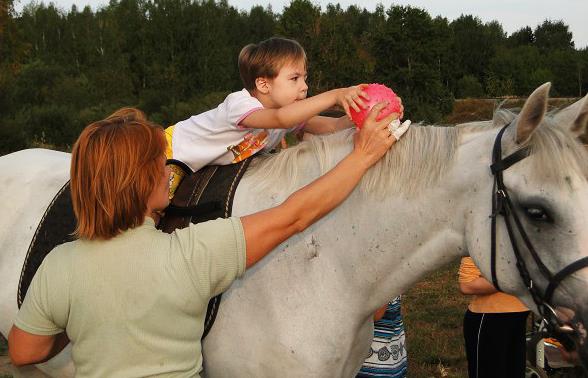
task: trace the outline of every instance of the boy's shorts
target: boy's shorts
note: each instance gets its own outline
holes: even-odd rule
[[[171,159],[173,158],[172,145],[172,137],[175,125],[172,125],[165,129],[165,136],[167,143],[165,154],[167,159]]]

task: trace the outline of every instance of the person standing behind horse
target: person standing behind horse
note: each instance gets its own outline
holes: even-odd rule
[[[407,376],[408,363],[406,346],[405,341],[405,332],[401,310],[401,295],[391,301],[385,306],[378,310],[374,316],[374,336],[369,350],[368,355],[356,377],[357,378],[402,378]]]
[[[73,148],[71,164],[71,187],[73,207],[77,222],[75,241],[58,246],[46,257],[33,279],[8,338],[11,362],[18,366],[46,361],[61,351],[70,340],[73,345],[72,354],[77,376],[92,377],[170,375],[198,377],[202,369],[201,339],[208,300],[227,289],[234,280],[283,241],[306,228],[342,202],[356,186],[364,174],[397,141],[387,126],[396,116],[391,115],[376,123],[375,119],[384,106],[382,102],[374,107],[364,128],[356,133],[353,151],[329,172],[291,195],[281,205],[244,217],[213,220],[167,234],[154,228],[160,214],[168,205],[169,171],[165,165],[166,142],[163,129],[147,121],[139,110],[122,109],[104,120],[93,123],[84,129]]]
[[[240,91],[229,94],[224,101],[216,108],[194,116],[166,129],[166,135],[168,143],[167,157],[182,161],[195,171],[208,164],[225,165],[239,162],[262,150],[269,151],[276,147],[288,131],[302,129],[313,134],[328,133],[353,126],[347,117],[343,117],[339,119],[317,116],[321,112],[337,104],[343,107],[348,117],[350,117],[350,107],[358,111],[365,106],[363,99],[368,99],[368,95],[362,90],[364,85],[335,89],[307,98],[306,70],[307,66],[306,54],[301,45],[294,40],[274,37],[255,44],[249,44],[242,49],[238,58],[240,76],[245,88]]]
[[[470,257],[464,257],[461,261],[459,272],[459,288],[462,293],[468,295],[474,295],[464,316],[463,331],[465,341],[469,378],[525,378],[526,354],[526,320],[530,311],[516,297],[500,292],[491,283],[485,279]]]

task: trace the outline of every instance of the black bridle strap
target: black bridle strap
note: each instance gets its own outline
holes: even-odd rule
[[[502,213],[503,209],[498,207],[498,203],[496,187],[496,181],[493,188],[493,193],[495,193],[492,197],[492,203],[491,226],[491,276],[493,285],[497,290],[501,290],[498,283],[496,271],[496,221],[498,213]]]
[[[501,140],[508,124],[499,131],[496,137],[493,149],[491,171],[495,178],[494,183],[492,200],[491,229],[491,268],[492,280],[495,287],[500,290],[496,273],[496,219],[499,214],[503,216],[513,251],[517,260],[516,265],[521,278],[526,286],[540,314],[544,317],[547,330],[559,340],[567,349],[573,349],[583,343],[579,339],[581,332],[578,327],[572,325],[572,330],[570,334],[570,327],[563,327],[567,324],[560,319],[557,313],[551,306],[550,302],[556,289],[563,280],[579,270],[588,266],[588,256],[580,259],[561,269],[557,274],[553,275],[541,260],[526,233],[509,196],[508,191],[503,181],[503,171],[529,155],[530,151],[528,146],[520,149],[503,159],[502,158]],[[547,279],[548,285],[543,294],[535,287],[517,243],[517,239],[512,223],[513,223],[541,273]]]
[[[490,167],[491,171],[495,178],[493,193],[491,223],[491,273],[493,284],[497,290],[500,290],[497,277],[496,268],[496,219],[499,214],[507,217],[505,213],[505,205],[509,205],[510,201],[503,180],[502,172],[506,169],[530,155],[529,147],[524,147],[516,151],[502,160],[502,150],[501,141],[504,133],[510,124],[506,124],[497,134],[493,148],[492,163]],[[507,223],[507,227],[512,244],[514,242],[514,235],[512,235],[511,227]]]
[[[516,151],[510,155],[503,159],[495,162],[489,167],[494,175],[499,172],[503,171],[507,169],[511,166],[530,155],[530,151],[528,147],[524,147]]]
[[[545,293],[545,301],[549,302],[550,301],[555,290],[564,278],[583,268],[588,267],[588,257],[585,257],[576,261],[565,267],[552,277],[551,281],[550,281]]]
[[[496,271],[496,218],[499,214],[504,216],[506,226],[514,253],[517,259],[517,266],[526,286],[531,290],[532,294],[540,297],[539,293],[535,291],[530,275],[527,269],[517,244],[510,218],[512,217],[517,230],[525,245],[530,252],[532,257],[542,274],[550,281],[553,276],[549,270],[543,263],[537,253],[524,229],[511,201],[506,187],[503,181],[503,171],[520,161],[529,156],[530,152],[529,146],[523,147],[502,159],[502,136],[510,124],[503,127],[497,135],[493,148],[493,158],[492,165],[490,166],[492,173],[495,177],[493,202],[492,207],[491,236],[491,271],[493,284],[499,291],[498,281]]]
[[[544,265],[532,244],[527,234],[524,229],[521,221],[516,212],[508,195],[508,193],[505,188],[504,192],[506,195],[507,209],[508,207],[507,215],[512,216],[519,234],[530,253],[542,274],[549,280],[553,279],[553,275],[548,268]],[[516,241],[511,237],[511,244]],[[518,256],[516,257],[522,259],[522,256]],[[509,225],[507,226],[510,228],[512,227]],[[523,264],[525,263],[521,261]]]
[[[577,271],[588,266],[588,256],[572,263],[553,275],[541,260],[530,240],[516,212],[503,181],[503,171],[529,155],[530,151],[528,146],[522,148],[502,159],[501,139],[509,124],[503,127],[497,135],[494,143],[491,170],[495,178],[492,203],[491,240],[491,270],[493,285],[500,291],[496,273],[496,219],[499,214],[503,216],[509,237],[517,262],[519,273],[540,311],[544,313],[544,305],[549,303],[555,290],[563,279]],[[534,285],[520,250],[518,246],[511,217],[514,221],[514,225],[542,275],[547,279],[548,285],[543,296]]]

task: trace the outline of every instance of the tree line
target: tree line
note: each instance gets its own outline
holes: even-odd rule
[[[355,5],[344,9],[336,3],[323,9],[308,0],[294,0],[278,14],[270,6],[241,11],[222,0],[110,0],[109,4],[94,11],[89,7],[80,10],[75,5],[67,12],[50,5],[31,3],[17,14],[12,0],[1,0],[0,5],[0,155],[31,146],[48,145],[61,149],[68,149],[84,126],[123,106],[138,106],[155,122],[168,125],[218,105],[227,93],[241,88],[236,61],[238,53],[244,45],[278,35],[296,39],[306,48],[309,62],[309,94],[364,82],[376,82],[388,84],[403,98],[408,118],[435,122],[451,110],[454,98],[528,95],[539,84],[550,80],[554,85],[552,95],[568,97],[584,95],[588,86],[588,50],[575,48],[572,33],[564,22],[547,20],[533,28],[525,26],[508,36],[498,21],[485,23],[475,16],[464,15],[452,21],[442,17],[431,17],[425,10],[408,6],[377,6],[373,12]]]

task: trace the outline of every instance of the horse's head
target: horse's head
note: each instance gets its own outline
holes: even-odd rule
[[[499,133],[494,130],[493,172],[487,186],[493,197],[485,189],[481,195],[486,197],[487,203],[494,203],[491,218],[481,219],[491,214],[477,215],[477,226],[468,231],[470,253],[479,263],[484,275],[502,290],[516,294],[532,309],[550,320],[554,329],[569,336],[562,336],[569,343],[574,340],[584,364],[588,367],[588,343],[585,336],[588,323],[588,266],[588,226],[588,154],[576,138],[586,135],[588,120],[588,100],[584,99],[567,116],[551,117],[546,115],[549,84],[544,84],[533,92],[518,115]]]

